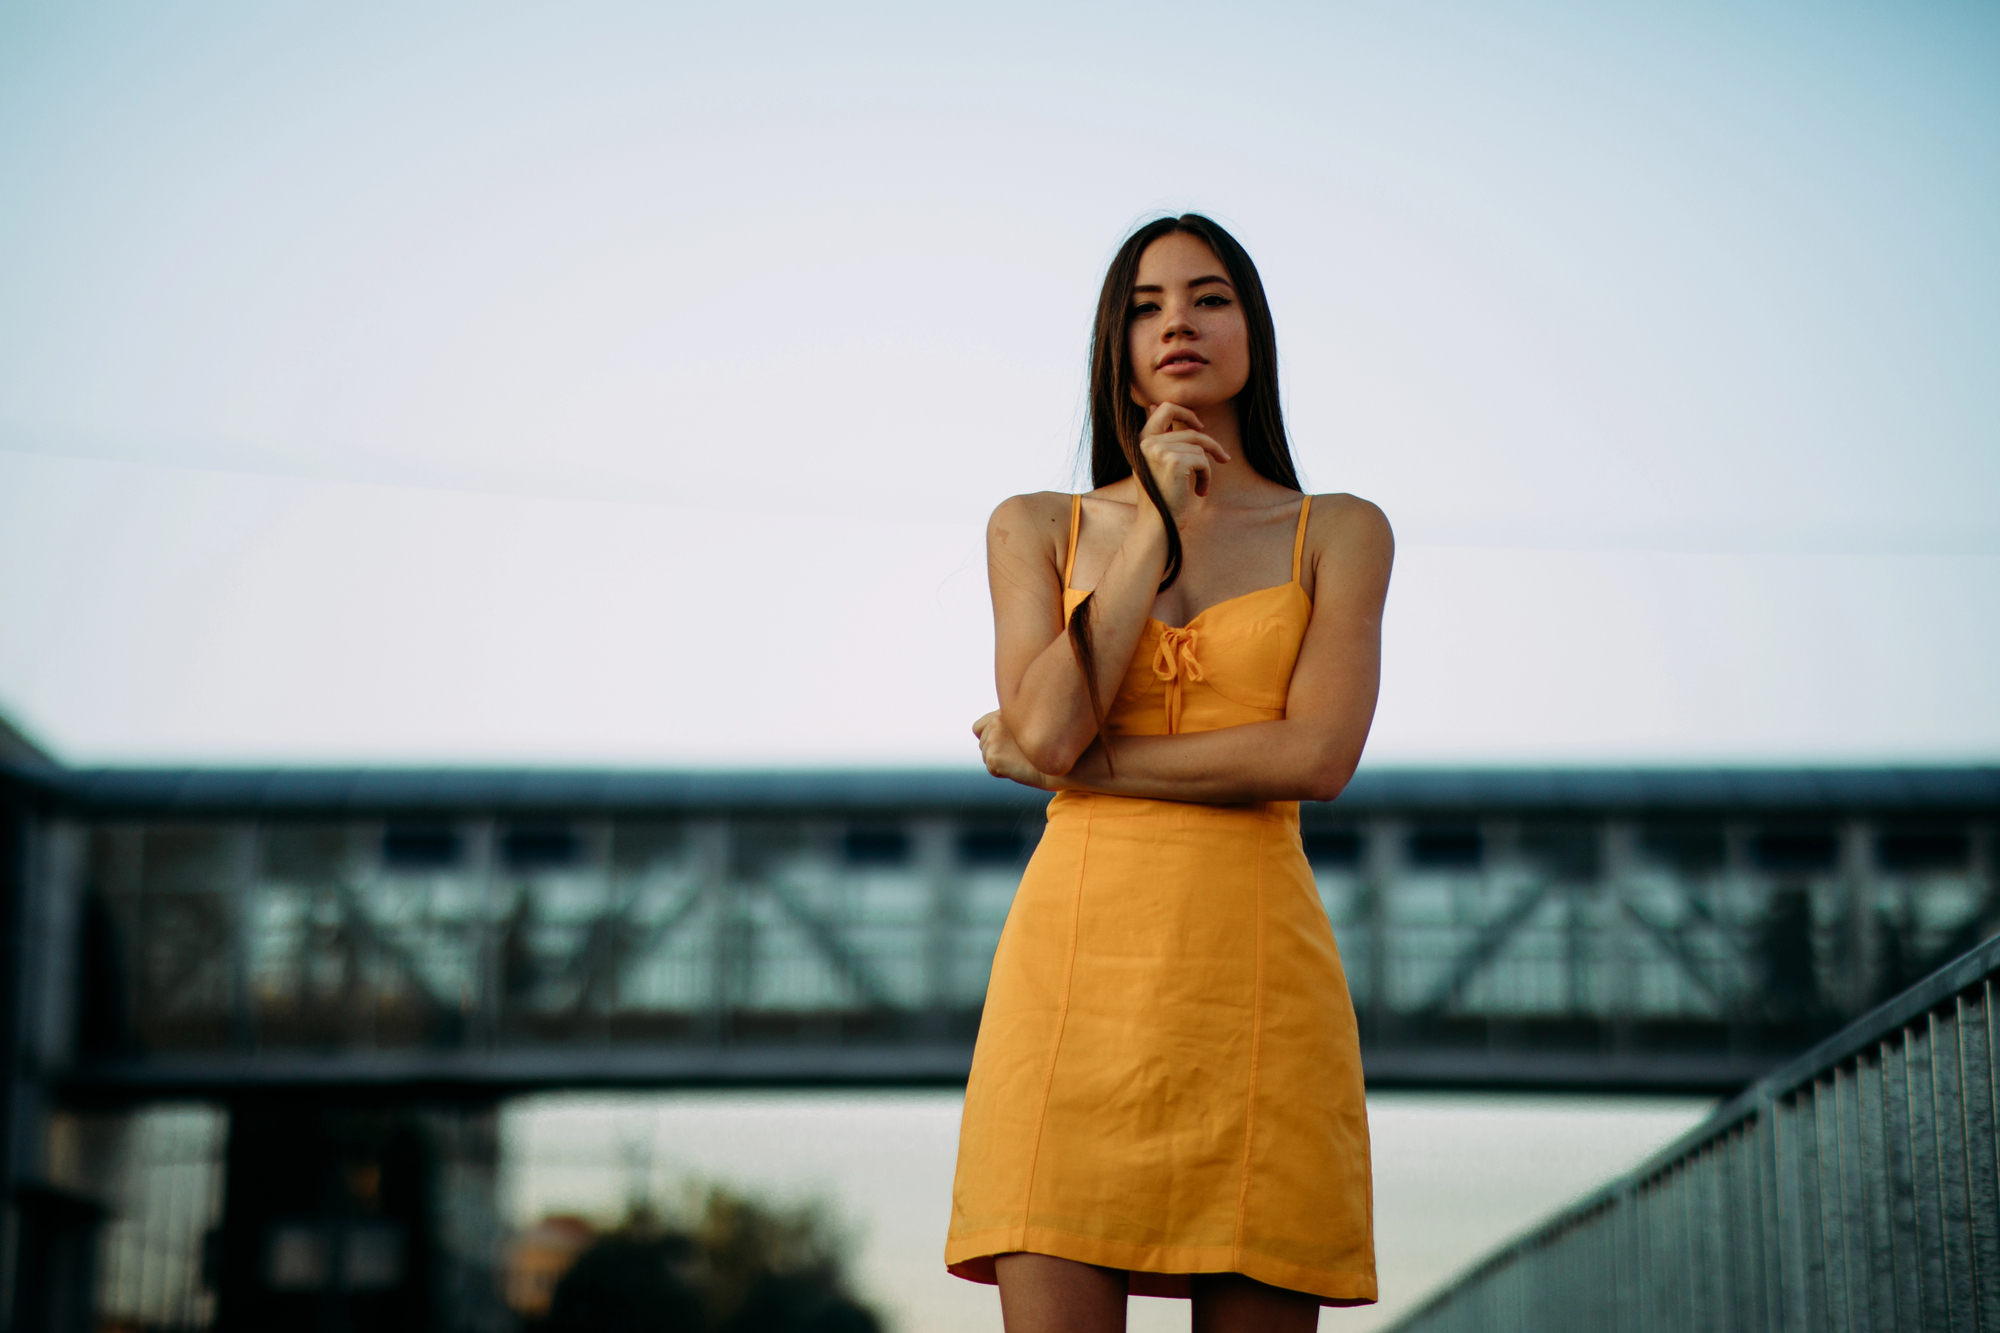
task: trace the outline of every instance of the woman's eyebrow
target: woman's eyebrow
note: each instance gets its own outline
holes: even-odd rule
[[[1207,284],[1215,284],[1230,285],[1228,279],[1220,275],[1205,275],[1189,281],[1187,285],[1190,289]],[[1133,287],[1134,293],[1161,293],[1165,290],[1163,286],[1156,284],[1144,284]]]

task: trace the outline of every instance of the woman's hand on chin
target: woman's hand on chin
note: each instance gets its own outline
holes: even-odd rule
[[[1209,491],[1214,469],[1230,461],[1228,453],[1213,438],[1202,432],[1201,417],[1190,409],[1167,401],[1151,407],[1139,443],[1140,452],[1155,480],[1177,526],[1184,526],[1201,509]],[[1139,504],[1151,503],[1141,486]]]
[[[983,761],[990,774],[1041,790],[1051,790],[1048,777],[1028,762],[1007,727],[999,711],[995,710],[979,717],[973,724],[973,733],[978,737]]]

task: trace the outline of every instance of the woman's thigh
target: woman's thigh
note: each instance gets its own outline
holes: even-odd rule
[[[1000,1291],[1006,1333],[1123,1333],[1127,1324],[1125,1316],[1129,1279],[1125,1272],[1042,1254],[1016,1252],[995,1257],[995,1272]]]
[[[1237,1274],[1198,1274],[1193,1277],[1192,1333],[1310,1333],[1318,1327],[1320,1303],[1312,1296],[1264,1284]]]

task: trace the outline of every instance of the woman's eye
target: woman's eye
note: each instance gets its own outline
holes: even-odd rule
[[[1159,306],[1155,303],[1143,302],[1135,305],[1131,312],[1134,317],[1158,312]]]
[[[1220,307],[1228,304],[1228,299],[1218,294],[1210,294],[1202,296],[1197,302],[1198,306]]]

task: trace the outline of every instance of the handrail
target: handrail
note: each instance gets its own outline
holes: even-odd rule
[[[1391,1326],[1395,1333],[1506,1333],[1510,1330],[1928,1328],[2000,1329],[2000,951],[1997,934],[1765,1076],[1646,1161],[1506,1243]]]

